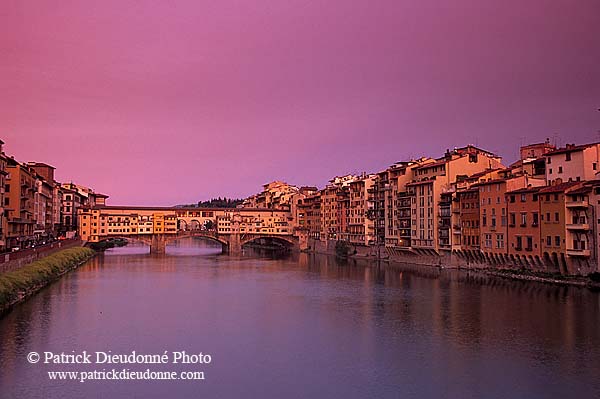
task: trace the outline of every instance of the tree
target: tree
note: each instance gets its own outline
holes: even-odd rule
[[[341,258],[346,258],[349,256],[350,250],[350,245],[345,241],[337,241],[335,246],[335,250],[336,256],[337,256]]]

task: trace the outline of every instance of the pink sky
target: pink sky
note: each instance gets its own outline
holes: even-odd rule
[[[88,185],[111,196],[110,204],[169,205],[194,202],[216,196],[244,197],[259,190],[260,185],[276,178],[300,185],[324,185],[330,177],[350,172],[377,171],[396,161],[423,155],[440,156],[446,148],[472,143],[499,153],[509,162],[516,159],[519,144],[557,138],[558,143],[598,141],[600,125],[600,4],[597,0],[307,1],[47,1],[5,0],[0,3],[0,138],[6,142],[5,152],[22,161],[41,161],[57,166],[57,179]]]

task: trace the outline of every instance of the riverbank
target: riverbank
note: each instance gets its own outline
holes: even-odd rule
[[[82,246],[82,241],[77,238],[70,239],[55,241],[38,247],[0,254],[0,273],[5,272],[9,272],[17,270],[37,260],[66,249],[69,248],[78,247]]]
[[[567,269],[544,263],[535,264],[531,262],[515,261],[511,262],[485,262],[479,259],[476,261],[461,254],[449,253],[445,254],[423,253],[408,251],[389,251],[389,248],[373,246],[357,246],[346,243],[345,248],[340,248],[338,243],[342,241],[329,240],[325,242],[311,239],[309,253],[340,256],[340,253],[345,253],[349,259],[384,262],[390,265],[408,265],[426,268],[468,271],[502,278],[523,281],[531,281],[557,285],[565,285],[596,289],[600,289],[600,273],[593,273],[586,275],[576,275],[562,274],[561,270]]]
[[[37,260],[16,270],[0,274],[0,315],[11,309],[14,305],[23,301],[50,283],[56,280],[67,272],[76,268],[95,255],[95,251],[88,248],[78,247],[63,250]]]

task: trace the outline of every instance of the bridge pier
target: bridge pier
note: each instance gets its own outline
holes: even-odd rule
[[[298,241],[298,249],[301,251],[305,251],[309,249],[308,234],[304,231],[297,233]]]
[[[227,247],[227,251],[229,255],[240,255],[242,252],[242,247],[241,243],[240,236],[239,234],[231,234],[228,240],[229,241],[229,245]]]
[[[242,252],[242,247],[240,233],[240,224],[241,218],[239,214],[237,214],[232,217],[231,224],[231,232],[228,238],[229,243],[228,248],[229,255],[240,255]]]
[[[166,242],[165,238],[163,234],[153,234],[151,239],[150,248],[150,253],[153,254],[165,254],[166,252]]]

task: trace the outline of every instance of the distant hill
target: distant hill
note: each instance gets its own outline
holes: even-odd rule
[[[243,199],[235,199],[225,198],[217,197],[219,198],[214,198],[207,201],[201,201],[195,204],[191,204],[177,205],[177,207],[186,207],[209,208],[235,208],[243,202]]]

